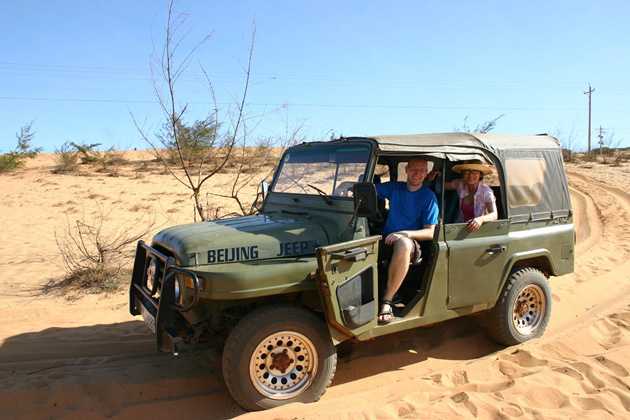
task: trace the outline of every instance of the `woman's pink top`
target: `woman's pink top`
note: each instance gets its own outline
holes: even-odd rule
[[[461,203],[461,211],[463,214],[463,218],[465,222],[467,222],[471,220],[475,217],[474,214],[474,206],[470,205],[467,205],[462,202]]]
[[[474,196],[473,217],[468,218],[463,212],[463,204],[461,200],[465,197],[469,195],[468,185],[460,178],[451,181],[456,190],[460,199],[460,203],[461,203],[459,217],[457,222],[460,223],[485,214],[487,211],[486,203],[491,202],[496,202],[496,199],[491,188],[480,181]]]

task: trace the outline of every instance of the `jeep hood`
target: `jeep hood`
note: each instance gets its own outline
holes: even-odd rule
[[[327,232],[323,226],[309,217],[302,216],[290,217],[286,215],[272,214],[241,217],[230,219],[200,222],[176,226],[163,230],[154,236],[152,245],[161,247],[172,253],[180,266],[187,266],[230,263],[288,257],[295,257],[313,255],[317,247],[330,244],[329,237],[337,237],[336,232]]]

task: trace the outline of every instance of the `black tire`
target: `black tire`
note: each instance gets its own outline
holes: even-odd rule
[[[223,375],[228,389],[236,401],[246,410],[254,411],[267,409],[295,402],[307,403],[316,401],[323,395],[330,384],[336,370],[337,354],[325,324],[309,310],[289,304],[274,304],[257,309],[240,320],[228,337],[223,354]]]
[[[527,267],[516,270],[510,275],[494,308],[489,312],[483,315],[482,323],[496,342],[507,346],[516,345],[541,336],[546,328],[550,318],[552,301],[550,288],[547,280],[543,273],[536,269]]]

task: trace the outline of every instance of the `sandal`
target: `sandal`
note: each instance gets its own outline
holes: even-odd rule
[[[381,303],[381,309],[378,315],[378,324],[380,325],[384,325],[388,324],[394,319],[393,310],[393,305],[392,301],[386,300],[382,300]],[[383,307],[388,304],[388,310],[384,310]],[[381,318],[385,318],[386,319],[381,319]]]

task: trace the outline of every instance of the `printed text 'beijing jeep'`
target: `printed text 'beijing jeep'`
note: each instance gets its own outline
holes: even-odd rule
[[[247,410],[259,410],[294,402],[314,402],[324,393],[336,370],[336,345],[351,338],[360,341],[461,316],[478,313],[496,341],[510,346],[542,335],[551,313],[551,297],[548,278],[573,272],[574,240],[573,216],[559,142],[550,136],[515,136],[483,134],[449,133],[361,138],[342,138],[334,141],[306,143],[288,149],[282,157],[258,215],[168,227],[153,237],[152,244],[138,243],[130,292],[130,312],[142,316],[156,334],[159,351],[178,353],[179,346],[211,340],[226,340],[223,355],[224,379],[235,400]],[[388,205],[376,198],[374,183],[404,179],[406,162],[419,155],[443,175],[426,184],[436,194],[440,218],[432,241],[422,244],[423,262],[411,266],[399,293],[401,301],[394,307],[394,322],[378,326],[379,287],[387,273],[378,257],[379,240]],[[469,230],[466,223],[457,223],[458,195],[443,186],[456,175],[451,167],[473,158],[494,167],[493,174],[483,178],[497,197],[498,219],[483,224],[479,230]]]

